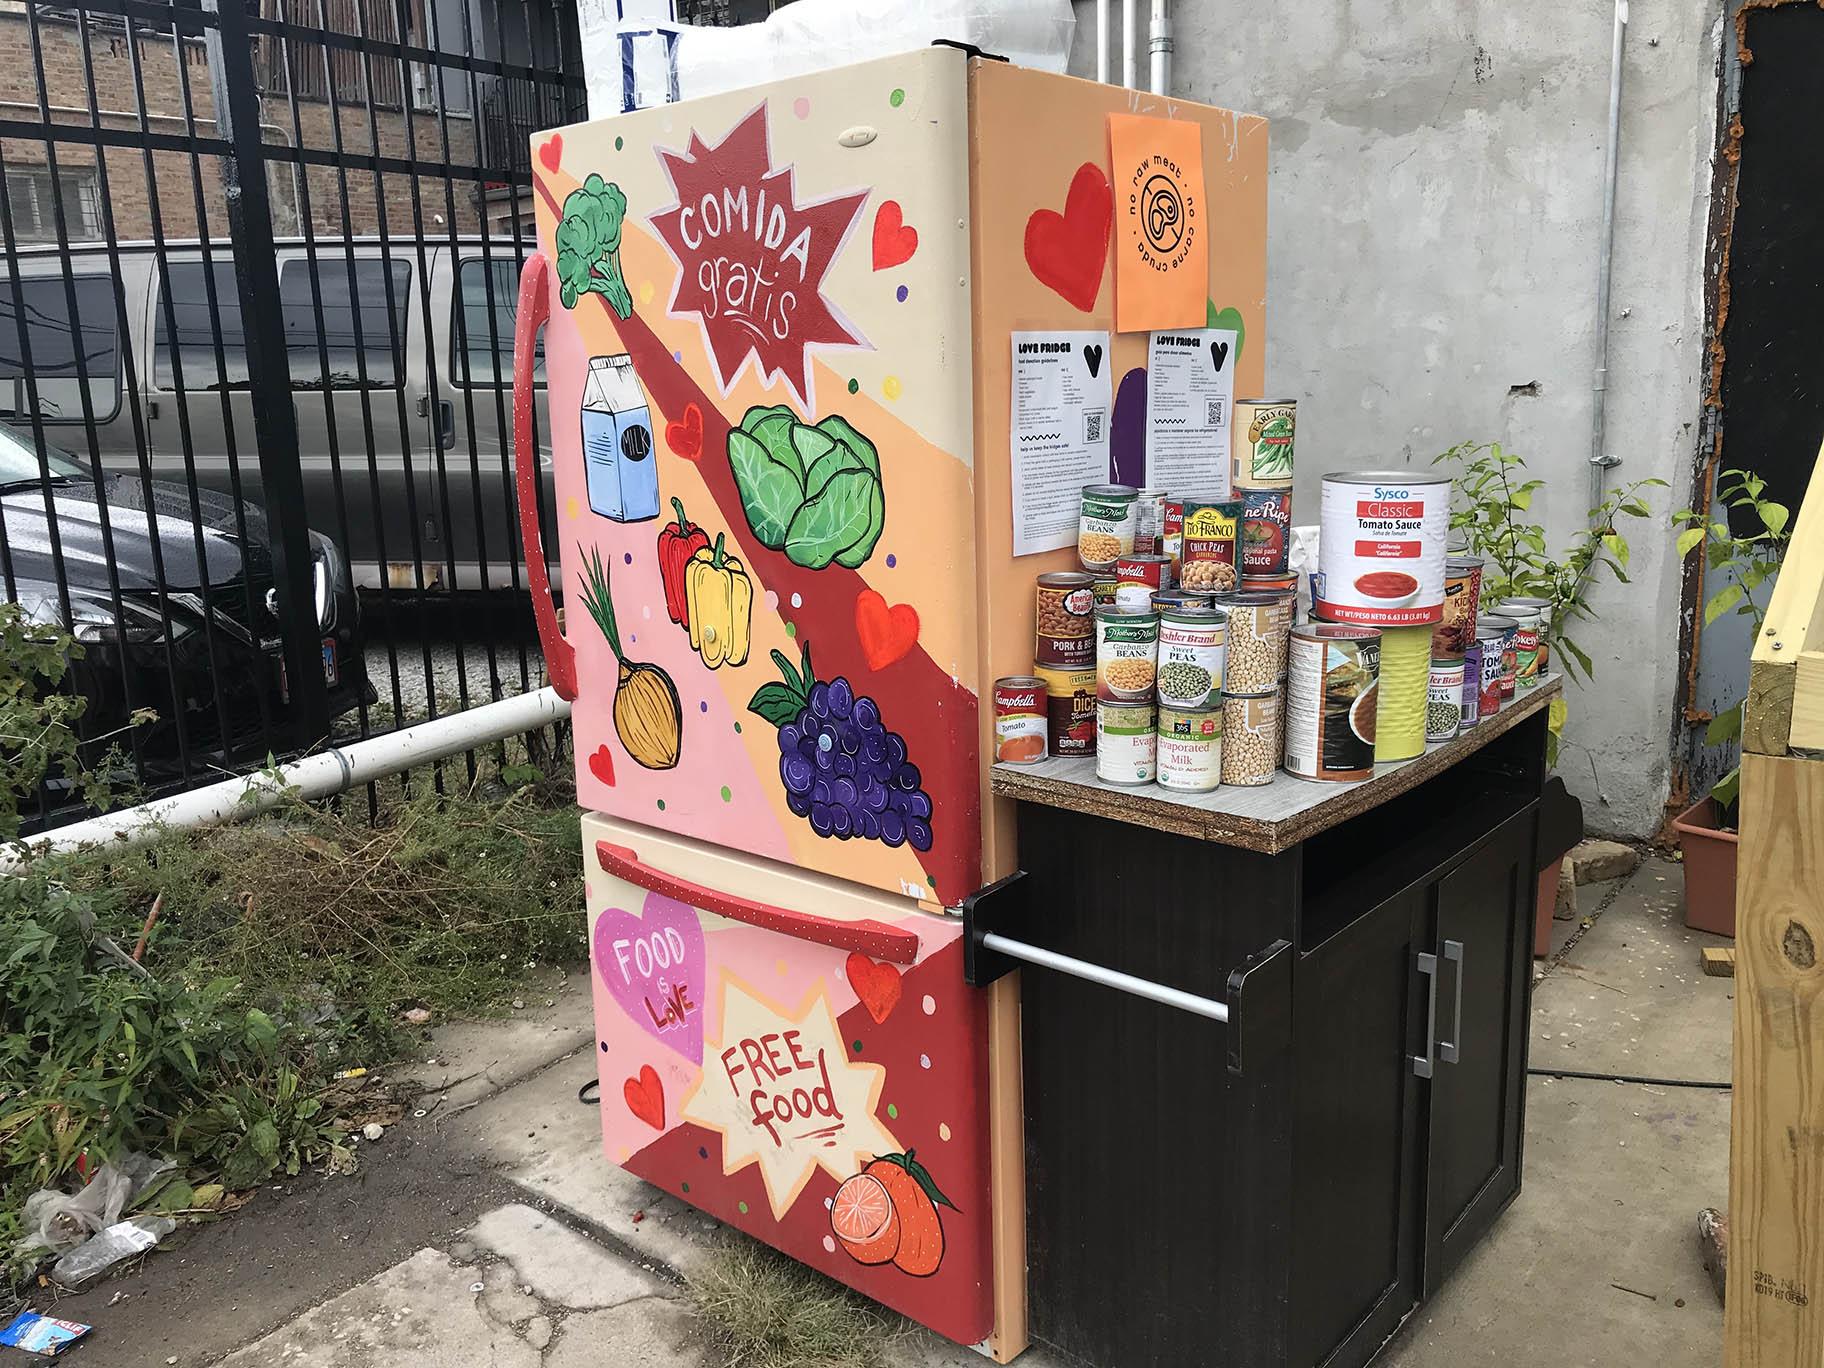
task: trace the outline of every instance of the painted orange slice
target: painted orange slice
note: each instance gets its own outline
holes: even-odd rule
[[[864,1264],[885,1263],[894,1257],[900,1243],[900,1219],[888,1190],[878,1177],[864,1173],[851,1176],[837,1190],[831,1208],[831,1227],[851,1257]]]

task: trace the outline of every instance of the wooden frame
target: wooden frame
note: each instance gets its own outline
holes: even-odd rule
[[[1725,1361],[1729,1368],[1814,1368],[1824,1360],[1824,1158],[1824,969],[1818,962],[1824,947],[1824,459],[1819,457],[1752,661],[1743,730],[1730,1195],[1731,1242],[1725,1316]]]

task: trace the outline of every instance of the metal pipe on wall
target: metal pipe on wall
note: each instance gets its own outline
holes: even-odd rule
[[[1151,92],[1158,95],[1168,95],[1170,90],[1172,55],[1174,48],[1170,16],[1169,0],[1152,0],[1149,42],[1151,65]]]
[[[1593,376],[1593,410],[1589,478],[1590,506],[1593,510],[1604,498],[1605,471],[1621,461],[1606,451],[1606,403],[1608,372],[1608,347],[1622,90],[1626,31],[1629,20],[1628,0],[1615,0],[1613,28],[1602,221],[1600,241],[1595,326],[1595,362]]]
[[[1096,0],[1095,11],[1096,41],[1096,79],[1102,83],[1108,83],[1110,75],[1110,55],[1109,50],[1110,28],[1110,0]]]
[[[1122,84],[1129,88],[1135,87],[1136,73],[1137,25],[1136,18],[1137,0],[1122,0]]]

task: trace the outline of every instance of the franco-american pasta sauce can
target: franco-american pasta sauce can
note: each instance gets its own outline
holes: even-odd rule
[[[1442,618],[1450,486],[1447,476],[1416,472],[1329,473],[1323,477],[1320,520],[1319,570],[1314,582],[1314,613],[1322,619],[1385,627],[1435,624]]]

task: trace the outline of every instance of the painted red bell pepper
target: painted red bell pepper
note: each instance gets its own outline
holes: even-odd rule
[[[670,501],[676,513],[676,520],[662,527],[657,538],[657,552],[667,612],[672,622],[688,628],[688,615],[685,585],[685,568],[695,553],[710,546],[710,540],[702,528],[688,520],[679,497],[673,497]]]

